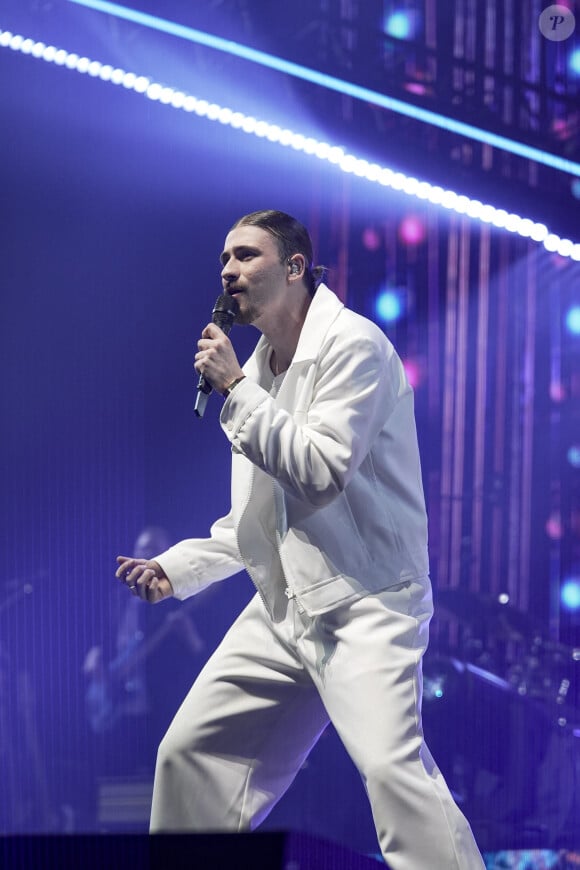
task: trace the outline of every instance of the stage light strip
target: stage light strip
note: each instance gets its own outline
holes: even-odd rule
[[[473,140],[481,142],[521,157],[535,161],[565,173],[580,177],[580,164],[576,162],[440,114],[388,96],[355,84],[221,37],[106,0],[67,0],[75,4],[109,14],[176,37],[220,51],[352,97]]]
[[[0,29],[0,47],[13,50],[133,91],[163,104],[230,127],[333,164],[341,170],[379,185],[496,227],[543,244],[546,250],[580,262],[580,244],[554,234],[543,224],[407,175],[348,153],[342,148],[210,102],[153,81],[147,77],[106,64]]]

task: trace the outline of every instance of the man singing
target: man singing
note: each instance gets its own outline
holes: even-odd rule
[[[370,800],[381,850],[392,870],[473,870],[484,866],[469,827],[455,803],[424,742],[421,724],[421,660],[427,644],[432,605],[427,556],[427,526],[411,390],[394,347],[373,323],[346,308],[320,280],[322,270],[312,267],[312,244],[304,225],[281,211],[260,211],[242,217],[228,233],[221,258],[223,287],[239,304],[235,322],[254,325],[262,334],[253,354],[242,369],[227,335],[213,322],[204,327],[194,366],[225,399],[220,420],[232,451],[231,511],[213,524],[209,538],[184,540],[152,560],[119,557],[117,575],[138,597],[154,603],[172,595],[184,600],[210,584],[246,568],[258,592],[233,625],[187,695],[160,746],[157,759],[150,831],[254,830],[286,791],[330,719],[362,776]]]

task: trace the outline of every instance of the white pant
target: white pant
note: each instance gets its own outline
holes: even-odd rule
[[[299,612],[291,600],[285,620],[274,624],[257,595],[246,607],[204,668],[175,717],[158,751],[150,831],[239,831],[256,828],[288,788],[330,718],[365,782],[383,855],[393,870],[481,870],[484,866],[468,824],[455,803],[424,742],[421,725],[421,659],[425,649],[432,608],[429,581],[417,581],[372,595],[313,619]]]

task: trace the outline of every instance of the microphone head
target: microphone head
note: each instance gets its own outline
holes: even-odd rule
[[[236,300],[226,293],[220,295],[217,299],[214,306],[212,314],[212,321],[226,333],[230,331],[236,316],[239,310],[239,306]]]

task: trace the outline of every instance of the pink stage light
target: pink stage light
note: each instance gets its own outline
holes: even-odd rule
[[[560,540],[563,536],[563,528],[561,516],[558,512],[553,512],[548,519],[545,525],[545,531],[549,538],[553,540]]]
[[[418,216],[414,214],[408,214],[401,222],[398,233],[400,238],[405,244],[412,245],[420,244],[425,239],[426,231],[424,221]]]
[[[410,358],[403,360],[403,366],[410,384],[412,388],[416,390],[421,384],[423,380],[423,368],[420,361]]]
[[[373,227],[366,227],[362,234],[362,241],[365,248],[370,251],[377,251],[381,245],[381,234]]]

